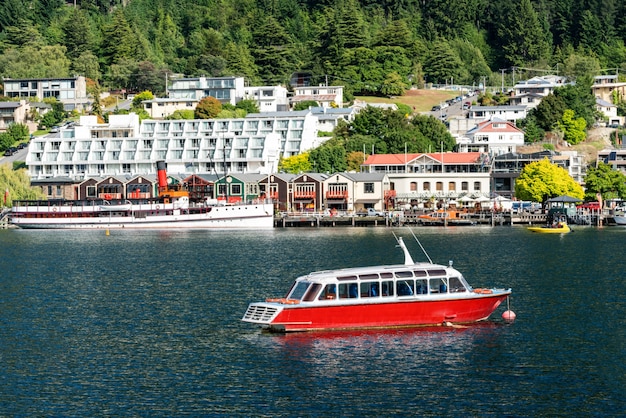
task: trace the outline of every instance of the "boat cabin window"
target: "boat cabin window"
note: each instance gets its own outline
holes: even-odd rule
[[[394,296],[394,282],[392,281],[383,281],[381,284],[381,295],[384,297]]]
[[[444,270],[428,270],[429,277],[430,276],[446,276],[446,271]]]
[[[340,276],[342,277],[337,277],[337,280],[342,281],[353,280],[357,280],[357,276]]]
[[[389,272],[382,272],[381,274],[380,272],[380,277],[384,279],[392,279],[393,277],[393,273]]]
[[[371,297],[376,297],[380,296],[380,283],[376,281],[377,282],[361,282],[360,285],[360,293],[362,298]]]
[[[347,299],[358,298],[358,284],[356,283],[340,283],[339,286],[339,298],[343,299]]]
[[[464,292],[466,291],[465,287],[461,281],[460,278],[456,277],[450,277],[449,280],[449,292],[452,293],[460,292]]]
[[[362,280],[378,280],[379,277],[378,274],[362,274],[364,275],[359,275],[359,279]]]
[[[310,282],[302,281],[303,282],[298,282],[294,287],[290,294],[288,296],[289,299],[294,299],[301,300],[306,291],[310,285],[311,284]]]
[[[416,288],[416,294],[428,294],[428,280],[426,279],[417,279],[416,281],[416,285],[415,290]]]
[[[397,278],[406,278],[413,277],[413,273],[410,271],[396,271],[395,274]]]
[[[336,288],[336,284],[327,284],[323,290],[320,295],[319,300],[331,300],[336,299],[337,295]]]
[[[414,273],[415,277],[425,277],[427,276],[426,271],[422,270],[414,270]]]
[[[430,293],[447,293],[448,286],[447,283],[447,278],[443,277],[445,278],[431,278],[430,281]]]
[[[396,283],[396,291],[398,296],[407,296],[414,295],[414,280],[398,280]]]
[[[315,300],[315,298],[322,286],[321,284],[317,283],[313,283],[313,285],[309,287],[308,291],[305,294],[302,300],[305,301],[311,301]]]

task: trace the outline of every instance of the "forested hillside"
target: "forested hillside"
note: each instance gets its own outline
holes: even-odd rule
[[[152,91],[158,95],[163,94],[165,73],[216,76],[232,75],[245,76],[253,85],[286,84],[294,72],[303,73],[313,84],[323,82],[345,85],[348,100],[355,94],[401,94],[403,88],[424,83],[479,83],[484,80],[498,86],[504,76],[508,85],[514,75],[518,80],[528,74],[528,69],[543,69],[571,76],[615,71],[626,66],[626,1],[620,0],[211,0],[3,0],[0,5],[0,76],[16,78],[58,77],[81,74],[99,82],[102,87]]]

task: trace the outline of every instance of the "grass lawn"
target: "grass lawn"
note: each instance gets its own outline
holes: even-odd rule
[[[356,99],[364,101],[368,103],[389,103],[404,104],[409,106],[414,109],[414,112],[425,112],[430,111],[432,107],[439,104],[444,101],[455,97],[459,95],[459,91],[429,90],[410,90],[405,92],[405,95],[392,98],[365,96],[356,96]]]

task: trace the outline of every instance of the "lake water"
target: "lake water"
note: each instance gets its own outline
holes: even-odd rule
[[[466,328],[429,328],[406,330],[269,335],[240,320],[249,302],[284,295],[294,277],[313,270],[403,262],[402,252],[396,246],[391,231],[403,235],[416,260],[425,260],[407,230],[381,228],[277,229],[269,231],[112,231],[108,237],[104,231],[0,231],[0,416],[486,416],[620,416],[626,411],[625,256],[626,228],[579,228],[565,236],[533,234],[520,227],[421,228],[414,229],[433,261],[445,264],[451,259],[473,287],[513,287],[511,306],[518,318],[512,325],[499,318],[505,307],[498,308],[491,321]]]

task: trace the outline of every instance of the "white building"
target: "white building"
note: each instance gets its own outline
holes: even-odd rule
[[[163,119],[169,116],[179,110],[189,110],[194,111],[199,101],[198,99],[192,98],[156,98],[154,99],[142,101],[143,106],[145,111],[149,114],[151,119]]]
[[[616,125],[624,125],[625,116],[617,116],[617,106],[600,98],[596,98],[596,110],[606,117],[607,123],[609,126]]]
[[[233,172],[231,173],[277,172],[280,155],[292,156],[319,145],[321,140],[317,135],[317,117],[310,111],[250,114],[240,119],[194,120],[145,120],[140,122],[137,114],[121,115],[111,115],[108,124],[98,124],[96,116],[82,116],[78,125],[70,128],[62,128],[59,133],[34,138],[29,146],[26,162],[32,178],[67,176],[78,178],[111,175],[142,175],[156,172],[156,160],[166,160],[170,172],[184,174]]]
[[[253,100],[256,102],[260,112],[266,112],[289,111],[289,101],[286,88],[282,86],[251,86],[244,88],[244,94],[243,99],[248,100]]]
[[[492,119],[493,118],[497,118],[513,122],[517,120],[526,118],[528,109],[526,106],[473,106],[468,112],[468,117],[471,119],[475,119],[483,121]]]
[[[170,115],[175,111],[187,109],[194,110],[199,101],[205,97],[214,97],[224,104],[235,105],[242,100],[255,100],[260,112],[289,111],[289,100],[286,88],[281,86],[262,86],[244,87],[244,77],[226,77],[212,78],[200,77],[198,78],[186,78],[172,79],[168,91],[168,97],[143,101],[144,109],[154,118],[162,119]]]
[[[410,203],[414,201],[423,201],[435,198],[454,198],[467,194],[476,196],[490,194],[490,166],[488,156],[479,152],[456,153],[444,152],[446,153],[412,154],[379,154],[369,156],[362,166],[363,170],[370,172],[386,173],[389,179],[393,197],[398,202]]]
[[[69,111],[76,109],[81,110],[89,108],[92,101],[87,95],[86,80],[82,75],[77,77],[58,78],[16,79],[3,79],[4,91],[4,95],[11,98],[23,98],[32,100],[36,98],[40,99],[51,98],[53,97],[63,104],[64,110]]]
[[[513,152],[520,146],[524,146],[524,132],[516,127],[513,123],[495,118],[481,123],[468,131],[465,135],[457,139],[457,143],[459,147],[459,152],[476,152],[487,153],[493,155],[498,155]]]
[[[513,88],[515,97],[526,95],[537,95],[545,97],[554,91],[556,88],[561,87],[566,83],[566,78],[561,76],[553,75],[548,75],[544,76],[532,77],[531,79],[518,82]]]
[[[386,193],[390,188],[390,181],[388,177],[385,173],[370,172],[366,173],[336,173],[329,176],[323,181],[325,193],[325,208],[359,212],[371,208],[381,211],[385,209],[384,205]]]
[[[291,100],[292,105],[302,101],[314,101],[323,107],[343,107],[343,86],[329,86],[322,85],[318,86],[312,86],[294,87],[294,95]]]
[[[185,78],[171,79],[168,88],[168,97],[175,99],[183,98],[200,100],[205,97],[209,96],[217,99],[222,103],[229,103],[234,105],[244,97],[244,77],[217,77],[213,78],[201,77],[195,78]]]

